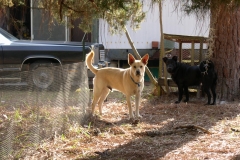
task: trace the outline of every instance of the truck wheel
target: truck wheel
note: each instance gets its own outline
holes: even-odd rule
[[[54,68],[52,63],[34,62],[36,63],[31,64],[30,69],[31,67],[31,70],[29,80],[30,84],[32,84],[41,89],[46,89],[50,87],[53,83],[55,78],[54,75]]]

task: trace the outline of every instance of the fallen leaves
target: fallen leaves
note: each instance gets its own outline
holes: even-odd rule
[[[88,160],[101,159],[108,160],[131,159],[165,160],[178,159],[232,159],[240,156],[239,144],[240,132],[239,126],[240,116],[240,108],[238,103],[230,103],[213,106],[204,106],[205,99],[198,99],[191,96],[191,100],[188,104],[182,103],[176,105],[172,102],[178,97],[175,94],[149,98],[149,96],[144,97],[140,106],[140,113],[144,118],[131,120],[128,119],[128,109],[125,102],[116,100],[115,95],[121,93],[112,92],[103,106],[103,115],[91,117],[83,127],[76,125],[71,126],[65,138],[60,135],[56,135],[54,139],[50,139],[43,142],[34,149],[29,150],[25,150],[25,155],[24,159],[75,159]]]

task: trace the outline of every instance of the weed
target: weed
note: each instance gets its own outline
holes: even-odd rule
[[[23,118],[21,114],[19,109],[18,108],[15,112],[14,116],[14,120],[19,122],[22,121]]]
[[[84,135],[89,138],[91,138],[90,134],[87,130],[86,132],[84,128],[80,128],[80,132]]]
[[[66,137],[63,133],[61,136],[61,140],[64,140],[62,141],[66,140]]]

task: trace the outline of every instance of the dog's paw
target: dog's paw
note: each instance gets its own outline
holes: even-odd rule
[[[92,113],[91,111],[89,115],[91,116],[89,117],[91,117],[95,116],[94,115],[93,111]]]
[[[138,119],[134,120],[130,123],[135,126],[139,124],[140,120]]]
[[[176,104],[180,103],[180,101],[175,101],[175,105]]]
[[[190,100],[185,99],[184,102],[188,102]]]
[[[129,114],[129,120],[131,120],[135,118],[134,114],[132,113],[133,114]]]
[[[134,117],[129,117],[129,121],[132,122],[135,120]]]
[[[137,117],[136,118],[142,119],[141,118],[143,117],[139,114],[135,116]]]
[[[135,118],[134,115],[135,114],[129,114],[129,118],[127,119],[132,120]]]

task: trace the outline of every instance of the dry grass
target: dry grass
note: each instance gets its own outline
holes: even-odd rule
[[[124,96],[116,92],[112,92],[109,96],[103,107],[104,116],[99,116],[89,119],[84,126],[70,126],[68,134],[57,136],[51,139],[45,141],[35,148],[27,150],[24,159],[59,159],[63,160],[68,159],[90,160],[94,159],[115,160],[159,160],[177,160],[181,159],[188,160],[236,160],[240,159],[240,122],[240,107],[238,102],[221,104],[213,106],[207,106],[203,105],[207,99],[197,99],[195,95],[191,95],[189,104],[181,103],[177,105],[172,103],[178,98],[176,94],[167,95],[159,97],[155,97],[150,94],[152,87],[151,85],[145,88],[142,99],[140,112],[143,117],[139,122],[132,123],[128,118],[128,111]],[[189,126],[195,126],[202,127],[204,130],[192,127],[186,128]]]

